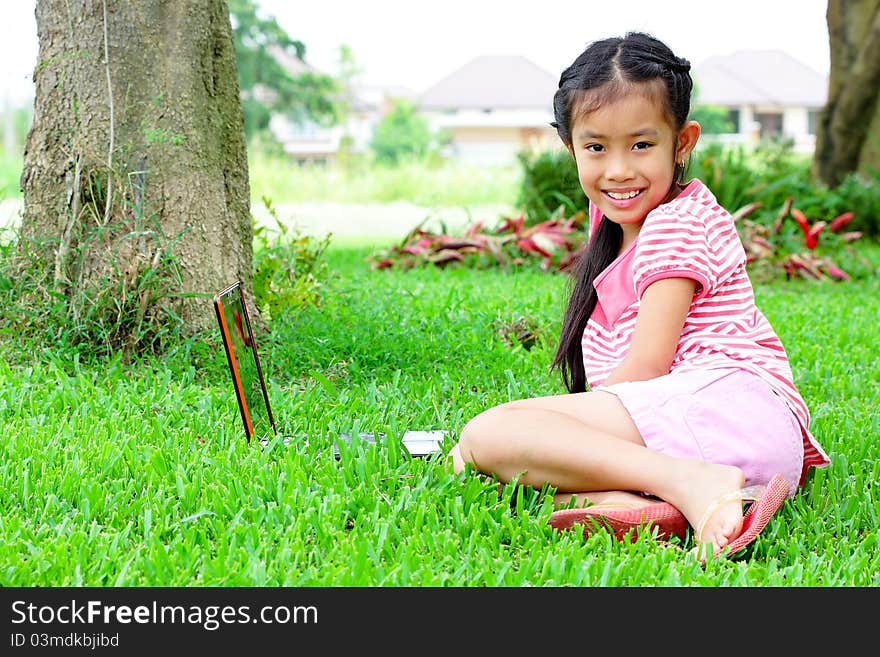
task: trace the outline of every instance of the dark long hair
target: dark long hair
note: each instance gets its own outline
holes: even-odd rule
[[[664,103],[667,116],[677,132],[683,127],[689,114],[692,85],[689,62],[676,56],[665,44],[648,34],[631,31],[623,37],[609,38],[590,44],[562,74],[553,101],[555,121],[551,123],[566,146],[572,146],[571,129],[575,119],[635,89],[650,95],[656,86]],[[593,285],[594,279],[616,259],[622,242],[622,228],[603,217],[585,249],[578,258],[572,273],[573,285],[563,319],[559,344],[551,366],[560,370],[565,387],[572,393],[586,391],[586,375],[583,363],[582,339],[584,330],[597,302],[597,296]],[[685,168],[676,166],[675,179],[681,183]]]

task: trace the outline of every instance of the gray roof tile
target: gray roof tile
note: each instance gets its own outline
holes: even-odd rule
[[[719,105],[767,105],[821,107],[826,103],[828,88],[828,78],[784,52],[777,50],[752,50],[738,52],[724,56],[713,56],[693,68],[692,75],[698,88],[696,99],[697,103]]]
[[[487,56],[475,58],[438,82],[423,93],[418,101],[422,110],[441,110],[449,108],[464,109],[496,109],[527,108],[552,109],[552,98],[558,86],[558,78],[522,56]]]

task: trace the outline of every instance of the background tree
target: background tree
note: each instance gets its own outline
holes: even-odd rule
[[[363,74],[363,70],[357,62],[352,49],[348,45],[343,44],[339,46],[337,64],[338,70],[337,74],[338,88],[335,105],[338,121],[343,125],[343,133],[340,139],[338,161],[345,162],[351,158],[354,145],[354,137],[348,132],[349,120],[357,110],[357,95],[356,90],[359,78]]]
[[[307,50],[303,42],[290,38],[273,17],[261,17],[253,0],[229,0],[229,9],[233,31],[246,134],[249,138],[267,129],[272,113],[283,113],[296,122],[303,123],[306,119],[327,125],[336,123],[340,119],[335,99],[340,92],[340,85],[333,77],[312,70],[303,62]],[[285,61],[300,70],[294,71],[284,65]]]
[[[176,317],[192,328],[213,322],[209,294],[239,278],[251,289],[252,241],[246,149],[230,18],[226,0],[116,2],[112,0],[36,0],[39,47],[33,122],[26,142],[22,175],[23,207],[20,245],[29,251],[32,266],[47,273],[46,302],[66,298],[74,322],[100,324],[109,315],[125,319],[131,330],[105,337],[127,342],[145,337],[138,327],[153,321],[160,333],[163,320]]]
[[[406,157],[423,157],[434,149],[435,141],[427,121],[423,116],[419,115],[414,104],[406,99],[392,100],[392,106],[376,127],[370,145],[377,162],[384,164],[396,164]]]
[[[880,44],[880,0],[829,0],[826,14],[830,47],[830,68],[828,101],[820,116],[814,160],[814,171],[819,179],[831,186],[836,186],[849,173],[855,171],[868,172],[880,169]]]

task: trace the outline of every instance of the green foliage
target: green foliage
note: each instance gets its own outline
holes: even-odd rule
[[[804,211],[809,215],[830,218],[851,210],[854,215],[850,229],[857,229],[874,238],[880,238],[880,172],[875,172],[871,176],[852,171],[844,177],[839,185],[831,189],[821,186],[812,202],[804,205]]]
[[[736,128],[730,118],[730,114],[728,109],[722,106],[703,104],[699,102],[699,96],[700,94],[698,85],[694,83],[691,94],[691,111],[688,119],[694,120],[700,123],[703,133],[708,134],[717,134],[735,132]]]
[[[730,118],[728,109],[722,106],[704,105],[696,105],[692,110],[689,116],[689,120],[695,120],[700,124],[702,133],[709,134],[718,134],[735,132],[736,128]]]
[[[520,190],[515,204],[523,210],[527,225],[542,222],[552,217],[571,216],[580,211],[586,211],[588,202],[579,181],[576,165],[572,156],[567,150],[558,149],[535,152],[520,152],[517,157],[522,171]]]
[[[747,152],[741,147],[726,147],[716,142],[698,146],[691,156],[687,173],[688,178],[699,178],[709,187],[721,206],[732,212],[746,204],[753,201],[764,180],[758,177],[750,165]]]
[[[256,303],[267,322],[287,312],[294,312],[307,305],[317,305],[320,301],[322,282],[326,272],[326,266],[321,256],[330,242],[331,234],[320,239],[307,235],[301,235],[292,230],[280,220],[270,200],[264,197],[263,201],[270,215],[274,219],[277,230],[273,231],[265,226],[254,224],[253,286]]]
[[[330,76],[306,69],[294,74],[287,70],[278,59],[282,56],[295,60],[303,60],[307,49],[302,41],[292,39],[273,17],[265,18],[258,15],[255,0],[229,0],[229,10],[233,31],[246,134],[250,137],[267,128],[272,111],[284,113],[296,122],[315,121],[322,124],[335,124],[339,118],[333,97],[340,92],[339,84]]]
[[[377,163],[385,165],[395,165],[409,159],[423,158],[438,149],[437,137],[433,135],[426,119],[418,113],[416,106],[407,99],[392,100],[392,106],[376,127],[370,143],[370,147]]]
[[[32,103],[28,102],[20,106],[14,107],[7,106],[3,111],[7,115],[6,119],[7,123],[3,130],[11,130],[11,134],[4,134],[4,143],[0,143],[0,199],[7,195],[12,195],[18,188],[18,175],[20,174],[22,157],[25,141],[32,122],[33,109]],[[11,148],[6,149],[7,141],[11,137]],[[11,178],[12,173],[16,176],[14,180]]]
[[[76,281],[74,285],[63,276],[57,276],[54,264],[58,247],[57,240],[26,239],[15,233],[0,246],[0,303],[5,308],[0,318],[0,336],[27,349],[38,350],[49,345],[75,351],[81,358],[104,357],[118,353],[124,358],[160,352],[179,340],[185,328],[174,310],[175,289],[179,289],[180,275],[174,251],[175,239],[166,237],[156,222],[137,232],[124,223],[92,228],[73,246],[68,256],[79,270],[97,249],[105,255],[108,268],[103,276],[92,281]]]
[[[344,127],[355,110],[357,100],[354,91],[358,79],[364,71],[357,62],[352,49],[344,44],[339,46],[338,55],[338,80],[340,93],[336,95],[335,107],[339,121]],[[353,138],[346,133],[341,139],[340,149],[344,154],[353,142]]]
[[[753,218],[768,227],[775,224],[779,210],[790,198],[795,200],[796,206],[808,216],[829,221],[840,214],[852,211],[854,215],[850,229],[862,231],[867,237],[880,237],[880,174],[869,177],[855,173],[848,174],[838,187],[831,188],[813,179],[811,174],[812,160],[809,156],[794,153],[788,141],[767,141],[752,149],[741,146],[724,146],[715,142],[699,146],[691,157],[687,176],[699,178],[708,185],[721,205],[732,212],[754,203],[760,203]]]
[[[26,586],[545,587],[880,587],[880,552],[877,538],[878,482],[876,382],[880,376],[880,282],[867,278],[845,286],[799,280],[757,287],[756,299],[784,342],[798,386],[812,412],[811,428],[833,460],[828,468],[813,472],[797,496],[785,502],[753,544],[738,557],[699,567],[683,552],[692,542],[663,544],[644,535],[632,543],[613,541],[604,534],[557,533],[547,526],[553,493],[507,485],[470,473],[455,476],[444,459],[410,459],[395,440],[407,428],[448,429],[447,451],[469,418],[491,406],[527,396],[563,394],[562,385],[548,367],[558,333],[566,280],[527,268],[514,271],[425,268],[409,271],[370,271],[363,264],[367,249],[329,249],[324,256],[336,274],[321,304],[279,317],[259,346],[275,415],[285,433],[311,437],[261,446],[244,441],[223,351],[215,332],[203,336],[202,347],[146,358],[135,369],[116,358],[87,364],[68,346],[48,344],[45,350],[24,350],[17,341],[0,337],[0,418],[4,432],[0,479],[5,501],[0,533],[0,586]],[[382,446],[353,445],[339,462],[327,454],[325,435],[339,431],[386,431],[390,441]],[[523,328],[548,335],[528,349],[515,337]],[[865,242],[865,254],[877,263],[880,249]]]
[[[787,197],[793,195],[802,196],[817,186],[810,181],[810,157],[793,152],[791,142],[784,140],[766,140],[753,147],[741,145],[724,145],[717,142],[701,142],[691,156],[687,172],[688,178],[698,178],[708,185],[721,205],[732,212],[750,203],[761,202],[764,207],[779,208]]]
[[[22,158],[21,154],[13,154],[2,152],[0,155],[0,200],[8,198],[16,198],[20,197],[20,179],[22,171]]]
[[[246,136],[250,138],[259,134],[271,134],[268,127],[272,115],[271,111],[265,102],[245,96],[241,98],[242,109],[244,117],[244,128]]]
[[[0,316],[0,341],[12,342],[33,351],[61,348],[74,351],[83,359],[102,358],[117,354],[125,360],[175,349],[192,331],[185,326],[175,310],[180,299],[181,276],[174,250],[177,237],[168,238],[152,216],[141,230],[133,230],[128,222],[119,222],[103,227],[95,226],[72,244],[66,260],[72,264],[57,271],[56,256],[59,247],[57,239],[25,239],[17,229],[6,228],[0,240],[0,304],[5,309]],[[254,291],[257,304],[267,321],[320,301],[323,282],[327,270],[322,255],[331,238],[318,239],[294,233],[279,220],[268,199],[265,203],[278,228],[275,232],[263,225],[254,226]],[[94,279],[82,278],[72,281],[63,273],[68,270],[75,276],[87,262],[96,267],[95,251],[104,254],[105,275]]]

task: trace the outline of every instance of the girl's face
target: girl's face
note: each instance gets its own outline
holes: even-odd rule
[[[570,149],[575,159],[581,185],[586,195],[607,217],[623,228],[625,246],[635,238],[647,214],[656,207],[674,197],[677,191],[673,186],[675,162],[686,160],[699,135],[699,125],[691,121],[677,134],[659,103],[648,95],[629,93],[610,103],[575,119],[571,130],[572,142]]]

